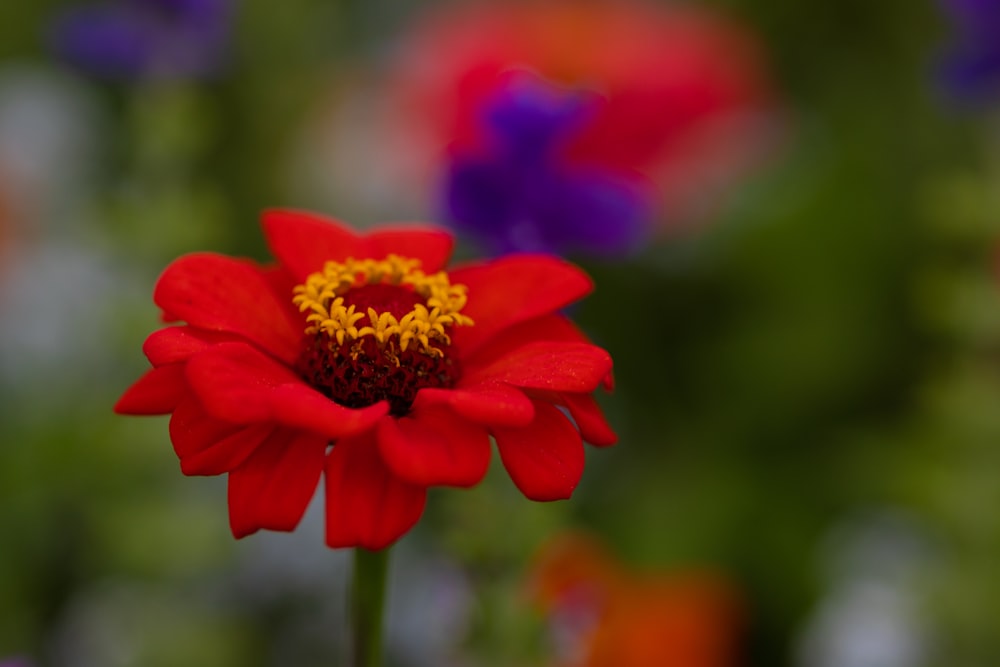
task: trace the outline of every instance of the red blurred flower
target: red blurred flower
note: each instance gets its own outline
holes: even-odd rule
[[[497,2],[448,7],[419,25],[401,47],[394,84],[397,95],[391,102],[407,125],[422,124],[432,145],[449,145],[453,152],[477,151],[490,141],[482,117],[484,106],[512,70],[528,70],[565,89],[595,91],[603,100],[592,119],[566,142],[564,157],[572,162],[642,175],[655,181],[659,192],[664,193],[675,217],[684,197],[735,171],[757,153],[761,142],[761,118],[773,111],[772,95],[759,43],[746,28],[703,7],[655,4],[630,0],[553,0],[512,3]]]
[[[554,619],[555,628],[563,630],[565,660],[561,664],[574,667],[732,667],[737,664],[738,644],[742,618],[739,599],[728,583],[716,576],[705,573],[636,573],[624,569],[594,540],[578,535],[569,535],[553,541],[540,554],[532,574],[531,589],[534,600]]]
[[[580,479],[585,461],[581,437],[594,445],[611,445],[616,439],[590,393],[610,376],[611,360],[557,311],[591,291],[591,282],[577,267],[549,257],[522,255],[442,272],[453,246],[450,235],[433,229],[383,229],[361,236],[332,221],[302,212],[270,211],[263,216],[264,233],[278,265],[264,268],[251,261],[206,253],[187,255],[168,266],[153,294],[166,319],[187,322],[152,333],[143,348],[154,368],[124,393],[115,410],[128,414],[171,414],[170,435],[185,475],[229,474],[229,523],[236,538],[264,529],[294,530],[325,472],[327,543],[332,547],[385,548],[410,529],[422,514],[429,485],[473,486],[489,467],[491,434],[514,482],[530,500],[568,498]]]

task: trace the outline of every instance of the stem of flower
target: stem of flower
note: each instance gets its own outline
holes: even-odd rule
[[[376,551],[370,551],[359,547],[355,550],[351,608],[353,639],[353,667],[382,667],[382,638],[384,601],[389,558],[389,548]]]

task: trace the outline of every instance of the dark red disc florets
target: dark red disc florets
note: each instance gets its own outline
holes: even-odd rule
[[[384,260],[355,260],[349,258],[343,262],[327,261],[322,271],[310,275],[304,284],[295,288],[293,302],[303,314],[306,335],[295,369],[306,382],[340,405],[351,408],[362,408],[387,400],[391,415],[407,415],[420,388],[452,388],[461,374],[456,360],[450,354],[450,338],[445,329],[456,325],[469,326],[473,321],[460,313],[465,303],[465,286],[450,284],[445,273],[426,275],[418,269],[419,261],[389,254]]]
[[[339,404],[351,408],[362,408],[384,400],[389,401],[390,413],[399,416],[407,414],[420,388],[451,388],[460,374],[457,362],[446,355],[432,357],[413,346],[401,352],[395,342],[391,340],[380,346],[374,338],[368,337],[340,344],[321,333],[306,339],[305,348],[296,365],[297,371],[312,386]]]

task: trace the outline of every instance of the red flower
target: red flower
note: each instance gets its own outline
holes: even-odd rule
[[[566,134],[563,150],[568,161],[638,174],[651,179],[668,206],[670,218],[676,220],[679,207],[696,207],[707,186],[721,185],[760,161],[776,106],[760,42],[749,28],[706,7],[621,0],[552,0],[546,1],[475,3],[430,14],[415,26],[401,46],[391,84],[394,94],[389,103],[399,117],[395,124],[425,137],[410,142],[455,151],[480,151],[491,139],[484,135],[483,109],[513,71],[526,70],[569,91],[593,91],[601,101],[586,122]]]
[[[611,360],[607,352],[593,345],[558,310],[587,294],[593,285],[575,266],[549,257],[522,255],[442,272],[453,246],[450,235],[433,229],[385,229],[361,236],[330,220],[298,211],[269,211],[263,217],[264,233],[279,264],[264,268],[251,261],[207,253],[185,255],[166,268],[153,294],[166,319],[187,322],[152,333],[143,348],[154,368],[127,390],[115,407],[124,414],[171,414],[170,436],[185,475],[229,474],[229,522],[236,538],[264,529],[290,531],[298,524],[325,471],[327,545],[335,547],[385,548],[409,530],[422,514],[429,485],[468,487],[479,482],[489,467],[491,435],[515,484],[531,500],[567,499],[581,478],[584,462],[582,439],[596,445],[611,445],[616,439],[590,393],[610,378]]]

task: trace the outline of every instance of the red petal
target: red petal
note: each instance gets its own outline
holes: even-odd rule
[[[574,265],[551,257],[538,255],[513,255],[487,263],[454,270],[450,274],[452,284],[465,284],[468,288],[468,303],[462,312],[473,319],[475,326],[454,329],[452,338],[466,355],[505,328],[517,323],[556,311],[588,294],[592,289],[592,283],[588,276]]]
[[[298,353],[303,330],[291,303],[291,293],[286,300],[280,299],[269,287],[269,282],[259,267],[250,262],[209,253],[197,253],[182,257],[171,264],[160,278],[154,291],[154,301],[165,311],[199,328],[238,334],[257,344],[277,357],[289,362],[294,361]]]
[[[580,431],[583,440],[597,447],[609,446],[615,444],[619,438],[608,423],[597,401],[590,394],[564,393],[561,397],[561,403],[565,405]]]
[[[375,231],[364,237],[362,244],[364,256],[380,260],[391,253],[421,260],[421,270],[427,273],[434,273],[444,268],[451,255],[453,244],[453,237],[445,231],[427,228],[384,228]]]
[[[531,399],[544,401],[564,407],[568,410],[582,436],[584,441],[598,447],[603,447],[615,444],[618,438],[606,420],[600,407],[592,395],[588,393],[564,393],[534,389],[530,389],[525,392]]]
[[[477,349],[473,355],[467,355],[463,362],[471,366],[478,365],[483,366],[508,353],[527,344],[541,341],[591,343],[590,339],[572,322],[565,316],[558,314],[547,314],[514,325],[505,329],[502,336],[497,336]]]
[[[606,420],[600,407],[591,394],[585,393],[564,393],[535,390],[527,390],[533,400],[543,400],[566,408],[579,430],[584,441],[598,447],[603,447],[615,444],[618,438]]]
[[[323,468],[327,445],[325,438],[281,429],[272,434],[240,467],[230,473],[228,489],[230,526],[235,537],[240,538],[262,529],[290,531],[297,526],[316,490]]]
[[[441,485],[467,487],[477,484],[487,472],[490,458],[489,436],[485,428],[466,421],[447,410],[431,409],[414,409],[409,416],[397,419],[388,415],[379,422],[377,436],[380,454],[388,466],[401,479],[420,486]]]
[[[557,408],[547,403],[535,402],[536,419],[528,427],[517,429],[492,429],[504,465],[515,484],[530,500],[547,501],[569,498],[581,478],[584,466],[584,450],[580,436],[576,429]]]
[[[370,433],[361,436],[339,440],[327,458],[326,469],[326,542],[331,547],[361,547],[371,550],[378,550],[389,546],[414,526],[422,514],[426,500],[426,488],[405,482],[393,475],[381,459],[374,434]]]
[[[262,270],[264,277],[268,282],[273,292],[278,295],[293,294],[295,288],[299,283],[291,274],[287,269],[277,264],[265,265]]]
[[[506,426],[525,426],[534,418],[534,410],[531,400],[519,389],[502,383],[469,385],[461,382],[458,387],[451,389],[424,388],[419,391],[413,404],[414,410],[432,406],[446,407],[459,415],[478,424]]]
[[[610,392],[614,390],[615,384],[614,376],[613,371],[609,371],[607,375],[602,379],[602,388],[606,391]]]
[[[508,353],[484,367],[469,368],[465,380],[470,383],[505,382],[516,386],[565,392],[588,393],[596,388],[612,367],[610,355],[603,349],[589,344],[552,342],[543,341],[524,345]]]
[[[271,426],[258,425],[243,428],[211,445],[180,460],[182,473],[189,476],[213,476],[233,471],[251,456],[274,430]]]
[[[497,358],[519,347],[532,342],[543,341],[581,342],[590,343],[590,339],[569,319],[559,314],[549,314],[520,323],[504,330],[502,336],[498,336],[476,350],[472,358],[464,360],[471,366],[488,364]],[[607,391],[613,390],[613,375],[610,370],[602,380],[601,385]]]
[[[128,388],[114,406],[114,411],[119,414],[140,415],[158,415],[171,413],[181,400],[189,392],[184,377],[184,369],[182,364],[171,364],[149,370],[141,378]]]
[[[219,419],[239,424],[275,422],[320,434],[332,439],[357,433],[372,428],[389,409],[385,401],[362,409],[353,409],[340,406],[307,385],[288,368],[245,343],[221,343],[191,358],[187,365],[187,380],[209,414]]]
[[[174,326],[153,332],[144,342],[143,351],[151,363],[156,366],[184,361],[195,354],[206,349],[211,345],[217,343],[238,340],[235,336],[231,334],[204,330],[189,326]]]
[[[209,417],[194,398],[189,398],[178,405],[170,421],[170,435],[174,450],[180,460],[182,472],[186,475],[217,475],[233,470],[243,463],[273,430],[269,425],[243,427]]]
[[[175,452],[181,460],[206,448],[240,430],[242,426],[210,417],[194,397],[190,396],[178,404],[170,419],[169,430]]]
[[[321,270],[327,261],[342,261],[349,257],[359,258],[363,252],[360,237],[353,231],[336,220],[316,214],[303,211],[275,209],[265,211],[262,216],[262,226],[269,247],[274,255],[298,282],[303,282],[308,275]]]

